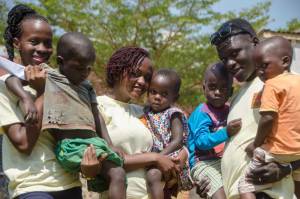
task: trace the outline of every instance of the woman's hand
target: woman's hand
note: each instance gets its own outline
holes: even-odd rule
[[[103,160],[105,160],[107,156],[107,154],[102,155],[101,157],[97,158],[95,149],[93,145],[89,145],[91,146],[88,146],[84,153],[83,158],[81,162],[81,171],[84,177],[90,178],[94,178],[100,173],[102,164],[101,164]]]
[[[33,66],[31,65],[27,65],[29,66],[26,66],[24,71],[25,73],[25,77],[31,87],[37,91],[37,94],[38,96],[44,93],[45,84],[46,78],[46,70],[42,68],[43,67],[37,65]]]
[[[202,178],[199,182],[195,182],[196,189],[196,193],[202,198],[206,198],[207,197],[207,193],[208,193],[211,187],[210,185],[210,181],[208,177],[206,177]]]
[[[161,171],[164,176],[165,179],[170,179],[171,177],[172,176],[178,172],[178,168],[177,168],[175,163],[171,160],[173,159],[169,157],[164,155],[158,154],[156,156],[156,167]]]
[[[242,123],[241,118],[237,119],[236,119],[229,122],[226,128],[227,128],[227,132],[229,137],[236,135],[240,130],[241,128]]]
[[[280,180],[286,176],[290,174],[291,170],[289,167],[290,166],[284,166],[276,162],[271,162],[269,163],[263,162],[263,166],[260,167],[252,170],[248,173],[246,177],[248,181],[252,182],[257,185],[265,184],[270,183],[276,182]]]
[[[181,171],[184,167],[188,158],[188,153],[186,148],[184,147],[179,153],[177,157],[173,157],[172,160],[172,161],[176,164],[177,170]]]
[[[124,150],[119,147],[113,146],[111,145],[109,146],[111,150],[112,150],[116,153],[123,159],[124,159],[127,154],[124,152]]]

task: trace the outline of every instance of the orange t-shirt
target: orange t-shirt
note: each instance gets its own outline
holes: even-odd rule
[[[272,131],[267,137],[264,144],[263,143],[262,148],[274,154],[283,154],[300,155],[300,75],[297,75],[288,73],[284,73],[276,77],[266,81],[261,99],[261,103],[260,112],[267,111],[273,111],[278,113],[278,117],[273,126]]]

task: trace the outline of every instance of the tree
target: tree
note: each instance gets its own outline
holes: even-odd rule
[[[291,20],[287,23],[287,27],[282,29],[278,29],[281,31],[296,32],[300,32],[300,20],[296,18],[295,18]]]
[[[97,52],[97,63],[95,69],[99,77],[103,78],[103,67],[112,53],[121,46],[130,45],[135,45],[143,47],[149,50],[157,68],[164,67],[168,67],[176,69],[182,77],[181,97],[179,103],[185,106],[193,106],[204,100],[204,98],[201,92],[202,76],[203,72],[208,65],[218,60],[217,56],[214,49],[209,42],[209,34],[205,33],[205,27],[215,27],[226,20],[232,18],[240,16],[247,19],[252,22],[256,28],[260,28],[267,23],[269,18],[267,14],[271,2],[261,3],[251,8],[238,13],[230,12],[223,14],[215,12],[212,7],[219,0],[112,0],[83,0],[79,1],[65,0],[35,0],[31,5],[39,12],[48,18],[54,27],[56,35],[58,35],[65,31],[79,31],[89,36],[94,42]]]
[[[0,1],[0,31],[1,29],[0,33],[0,37],[3,38],[3,35],[5,27],[7,15],[8,10],[7,7],[7,3],[4,1]],[[4,40],[2,39],[0,39],[0,44],[4,44]]]

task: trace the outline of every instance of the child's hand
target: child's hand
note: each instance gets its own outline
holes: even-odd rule
[[[255,149],[254,142],[252,142],[246,147],[245,151],[250,159],[251,158],[253,157],[253,152]]]
[[[229,122],[227,126],[227,132],[229,137],[233,136],[239,132],[241,128],[242,123],[241,118],[237,119],[236,119]]]
[[[20,107],[22,111],[25,115],[24,117],[25,123],[30,124],[35,124],[38,120],[38,115],[37,110],[33,101],[29,96],[28,98],[24,98],[20,99]]]
[[[112,150],[116,153],[123,159],[124,159],[125,155],[127,155],[124,151],[124,150],[118,147],[113,146],[109,146],[111,150]]]
[[[26,66],[24,71],[25,75],[26,82],[27,80],[29,84],[29,85],[37,91],[37,95],[41,95],[44,91],[46,79],[47,73],[45,69],[44,69],[39,65],[31,66],[33,65],[29,65],[27,66]]]
[[[210,179],[206,176],[199,181],[195,181],[194,183],[196,187],[196,193],[202,198],[206,198],[207,196],[207,194],[211,188],[211,184],[209,183],[211,183]]]
[[[183,170],[185,163],[183,160],[178,157],[172,157],[171,159],[176,165],[176,171],[178,171],[178,172]]]

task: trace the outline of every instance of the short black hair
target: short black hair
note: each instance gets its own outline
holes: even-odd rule
[[[226,80],[227,80],[229,85],[232,85],[233,81],[233,78],[231,74],[227,69],[223,62],[217,62],[208,66],[204,74],[204,84],[206,81],[206,79],[209,73],[213,73],[216,77],[220,77],[225,79]]]
[[[86,36],[81,33],[77,32],[68,32],[61,36],[58,42],[57,47],[57,56],[60,56],[66,60],[71,59],[69,58],[77,57],[87,59],[92,62],[94,62],[96,57],[95,48],[94,50],[93,43]]]
[[[44,17],[40,15],[34,10],[26,5],[22,4],[19,4],[15,6],[8,12],[7,21],[7,26],[5,29],[3,37],[4,37],[5,43],[5,47],[6,47],[9,58],[9,59],[13,61],[14,57],[14,51],[13,40],[14,38],[18,38],[21,36],[22,32],[21,26],[22,22],[28,19],[33,19],[40,20],[44,21],[48,23],[48,20]]]
[[[213,45],[217,45],[221,43],[231,36],[242,34],[247,34],[251,36],[253,38],[257,38],[257,36],[256,32],[252,26],[247,20],[239,18],[234,18],[236,19],[232,19],[222,24],[220,28],[216,32],[211,35],[211,42]],[[216,36],[219,38],[217,40],[213,37]]]
[[[289,57],[290,61],[290,63],[287,69],[290,71],[291,61],[292,63],[293,52],[293,48],[290,41],[281,36],[274,36],[263,40],[258,44],[257,49],[262,47],[266,49],[269,53],[277,57],[281,58],[285,56]]]
[[[161,76],[165,77],[169,79],[173,82],[172,90],[174,93],[174,94],[178,95],[180,90],[181,84],[181,79],[177,72],[175,70],[166,68],[160,68],[162,69],[158,69],[154,74],[153,77],[157,76]]]

